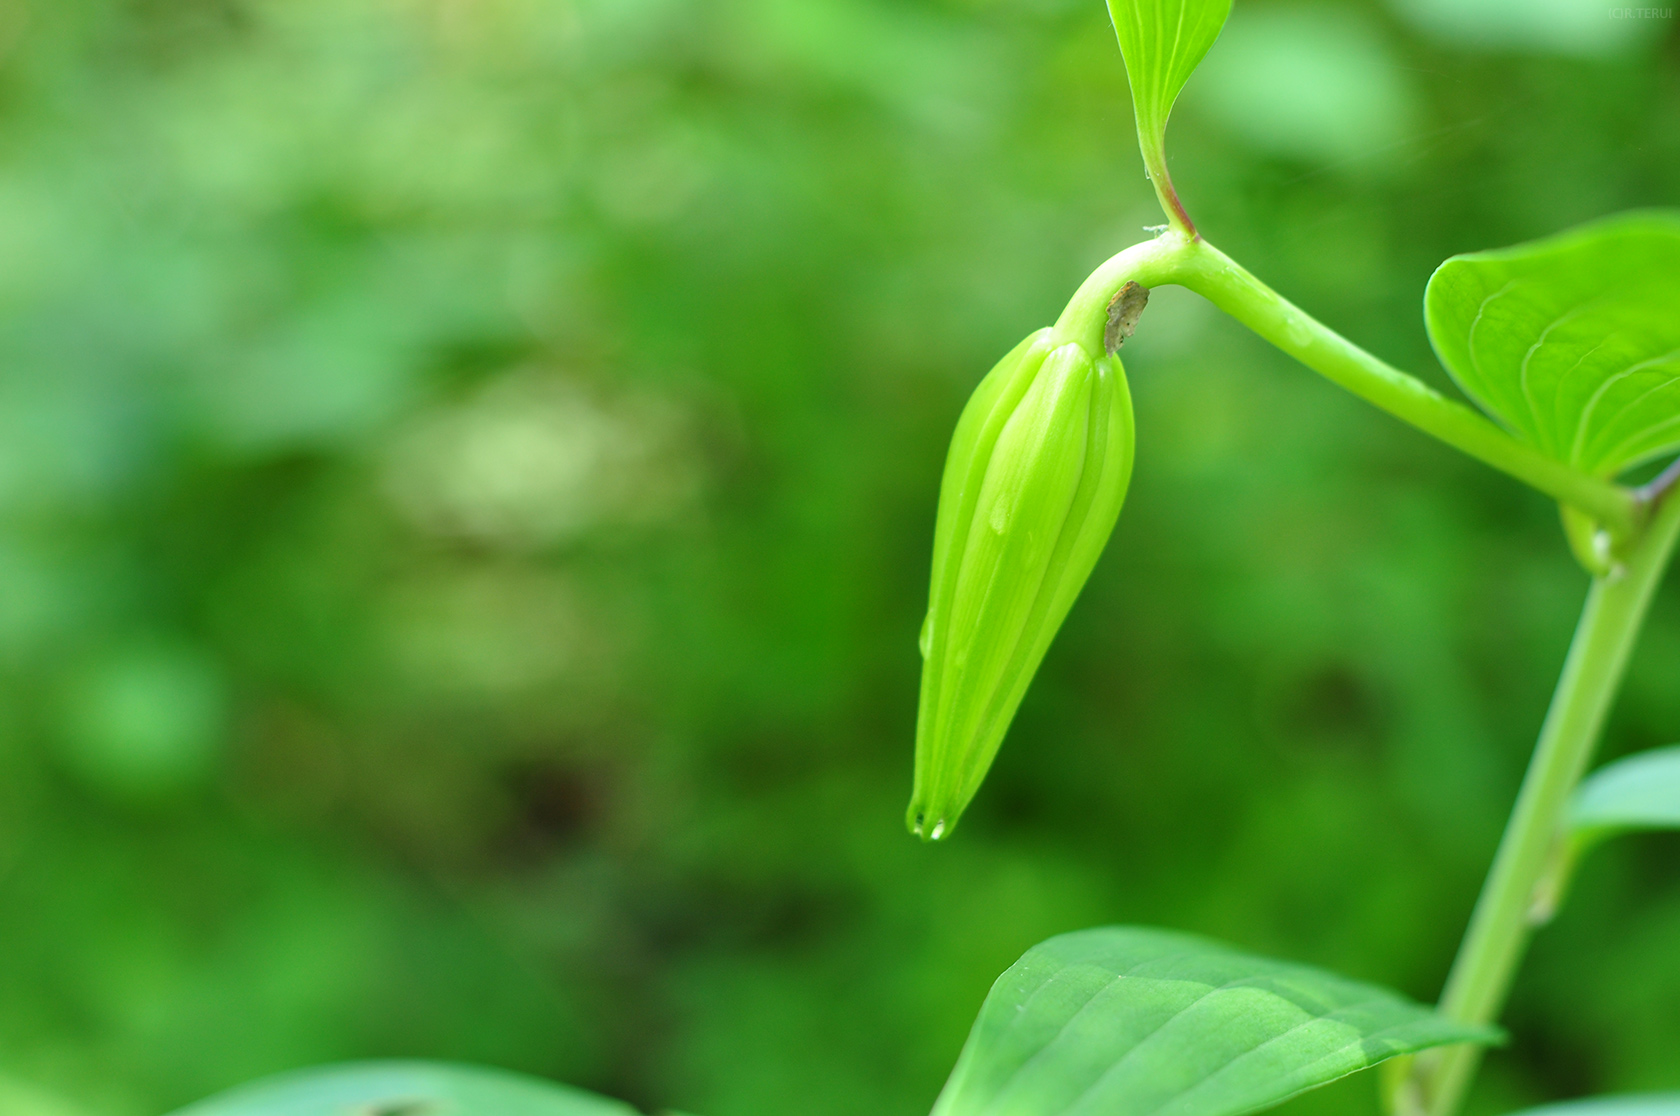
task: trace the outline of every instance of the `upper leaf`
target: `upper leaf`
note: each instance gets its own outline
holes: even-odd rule
[[[1680,828],[1680,744],[1638,753],[1605,766],[1591,774],[1578,788],[1571,809],[1571,824],[1577,833],[1601,834],[1627,829],[1651,829]]]
[[[347,1112],[375,1116],[535,1116],[636,1116],[636,1111],[628,1105],[579,1090],[524,1076],[480,1067],[426,1062],[378,1062],[345,1064],[290,1073],[234,1089],[176,1112],[175,1116],[346,1116]]]
[[[1680,1093],[1655,1093],[1651,1094],[1630,1094],[1602,1096],[1532,1108],[1521,1112],[1516,1116],[1680,1116]]]
[[[1230,13],[1231,0],[1107,0],[1125,62],[1146,163],[1162,151],[1166,122],[1177,96],[1218,35]]]
[[[1425,294],[1425,323],[1440,359],[1464,391],[1513,432],[1548,455],[1592,475],[1609,477],[1640,461],[1680,448],[1680,213],[1646,212],[1611,217],[1531,244],[1451,258],[1433,274]]]
[[[999,979],[990,993],[932,1116],[1235,1116],[1264,1108],[1388,1058],[1437,1045],[1495,1040],[1498,1031],[1455,1023],[1392,992],[1307,966],[1261,958],[1199,937],[1138,927],[1106,927],[1062,935],[1036,946]]]

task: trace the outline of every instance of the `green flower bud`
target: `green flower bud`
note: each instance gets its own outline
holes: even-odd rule
[[[1130,477],[1135,439],[1130,396],[1118,358],[1092,355],[1079,343],[1054,344],[1052,329],[1035,333],[1000,361],[978,387],[959,419],[947,458],[938,506],[929,608],[921,637],[923,668],[917,730],[914,789],[907,820],[913,833],[933,841],[948,835],[982,781],[1037,667],[1105,545],[1120,512]]]

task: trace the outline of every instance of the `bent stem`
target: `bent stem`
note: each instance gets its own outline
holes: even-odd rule
[[[1093,356],[1103,354],[1108,303],[1127,281],[1135,282],[1146,288],[1183,281],[1179,278],[1196,252],[1196,238],[1173,229],[1156,238],[1133,245],[1104,262],[1077,289],[1054,326],[1056,344],[1078,342]]]
[[[1595,579],[1517,801],[1440,1000],[1440,1012],[1462,1022],[1490,1023],[1498,1016],[1533,925],[1529,916],[1566,823],[1569,800],[1588,763],[1652,599],[1680,535],[1680,498],[1663,500],[1647,533],[1633,549],[1624,568]],[[1451,1116],[1460,1104],[1482,1056],[1480,1046],[1457,1046],[1418,1056],[1409,1079],[1399,1083],[1394,1099],[1398,1109],[1435,1116]]]
[[[1628,489],[1578,471],[1521,442],[1471,408],[1450,399],[1343,338],[1274,291],[1203,239],[1190,243],[1176,281],[1197,292],[1268,341],[1333,382],[1447,444],[1588,515],[1619,541],[1634,535],[1641,526],[1640,503]]]
[[[1057,343],[1079,341],[1093,355],[1102,352],[1107,303],[1128,279],[1148,288],[1170,282],[1191,289],[1289,355],[1340,386],[1437,439],[1583,513],[1611,535],[1617,552],[1642,531],[1662,493],[1663,478],[1637,493],[1559,462],[1517,439],[1472,408],[1452,400],[1352,343],[1290,302],[1199,236],[1173,228],[1154,239],[1133,245],[1104,262],[1081,285],[1055,324]]]

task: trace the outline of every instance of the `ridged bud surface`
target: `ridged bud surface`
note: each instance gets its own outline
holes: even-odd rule
[[[978,387],[960,417],[947,458],[938,506],[929,608],[921,638],[923,666],[917,729],[914,790],[907,820],[913,833],[933,841],[948,835],[983,779],[1036,669],[1104,547],[1120,512],[1132,469],[1134,437],[1131,403],[1122,368],[1116,357],[1094,357],[1078,343],[1053,345],[1051,329],[1030,336],[998,364]]]

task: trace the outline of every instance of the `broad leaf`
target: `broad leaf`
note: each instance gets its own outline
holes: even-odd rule
[[[1498,1031],[1457,1024],[1392,992],[1307,966],[1261,958],[1199,937],[1144,928],[1106,927],[1062,935],[1034,947],[993,985],[933,1116],[1226,1116],[1255,1111],[1399,1054],[1445,1044],[1493,1041]]]
[[[1597,1096],[1576,1101],[1553,1104],[1525,1110],[1515,1116],[1680,1116],[1680,1093],[1653,1093]]]
[[[1532,244],[1454,257],[1440,267],[1429,282],[1425,299],[1426,324],[1439,357],[1463,390],[1500,422],[1547,455],[1594,475],[1611,476],[1639,462],[1680,448],[1680,213],[1646,212],[1611,217]]]
[[[1109,0],[1109,8],[1126,66],[1146,160],[1161,150],[1166,123],[1174,102],[1190,76],[1215,41],[1230,12],[1231,0]]]
[[[1578,834],[1601,834],[1628,829],[1680,828],[1680,744],[1638,753],[1605,766],[1591,774],[1577,790],[1571,809],[1571,825]]]
[[[630,1106],[586,1092],[521,1075],[472,1066],[419,1062],[379,1062],[346,1064],[294,1072],[240,1087],[179,1111],[175,1116],[518,1116],[637,1116]]]

